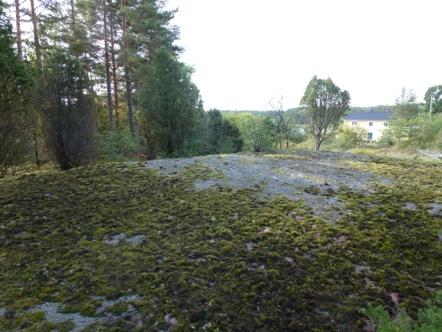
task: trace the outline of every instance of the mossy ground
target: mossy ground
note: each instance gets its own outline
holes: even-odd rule
[[[31,331],[70,330],[69,322],[55,324],[45,321],[43,314],[27,310],[45,302],[63,303],[63,311],[94,315],[100,305],[99,296],[113,299],[126,295],[139,294],[143,298],[131,303],[142,316],[143,330],[217,330],[222,331],[289,330],[300,331],[361,330],[364,323],[360,311],[368,302],[383,304],[393,312],[396,305],[389,294],[397,292],[401,304],[413,315],[441,284],[442,262],[442,244],[438,235],[442,227],[442,218],[428,214],[426,204],[442,201],[442,170],[440,164],[418,163],[376,159],[372,161],[351,163],[353,167],[374,171],[393,179],[392,184],[377,184],[373,193],[359,193],[344,189],[337,193],[351,212],[335,225],[328,224],[315,216],[303,202],[279,197],[264,201],[254,189],[236,190],[218,187],[196,192],[192,186],[200,170],[203,178],[214,175],[205,169],[190,169],[181,175],[163,176],[139,163],[114,163],[59,172],[27,175],[0,180],[0,306],[8,310],[0,322],[0,330],[27,329]],[[117,245],[106,244],[103,238],[120,233],[145,236],[142,244],[121,243]],[[100,322],[89,330],[127,330],[133,328],[124,320],[106,327]],[[108,311],[120,313],[127,310],[127,304],[117,304]],[[403,208],[406,202],[414,202],[417,208],[413,211]],[[165,320],[167,314],[178,322],[171,327]]]

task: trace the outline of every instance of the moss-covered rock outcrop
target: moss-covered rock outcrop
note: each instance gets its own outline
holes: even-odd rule
[[[70,330],[73,322],[49,322],[45,313],[34,309],[43,303],[59,303],[61,311],[98,319],[86,328],[90,330],[206,330],[210,331],[287,330],[302,331],[361,330],[364,323],[360,309],[369,302],[385,305],[394,312],[396,298],[413,315],[441,284],[442,260],[442,243],[439,238],[442,222],[440,217],[429,213],[428,204],[441,202],[442,173],[440,164],[418,164],[385,160],[352,162],[351,166],[380,173],[394,180],[390,184],[378,183],[369,194],[342,188],[335,195],[346,204],[347,213],[334,225],[322,221],[303,201],[293,201],[281,196],[268,200],[255,193],[261,188],[236,190],[219,186],[196,192],[193,183],[200,175],[202,179],[215,175],[203,167],[191,168],[181,174],[163,175],[138,163],[105,164],[62,172],[27,175],[0,180],[0,309],[0,330],[27,329],[31,331]],[[125,296],[134,296],[131,301],[111,301]],[[108,300],[113,306],[102,306]],[[415,204],[412,210],[407,203]]]

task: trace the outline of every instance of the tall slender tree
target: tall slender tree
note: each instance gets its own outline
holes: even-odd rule
[[[123,51],[124,73],[124,79],[125,83],[126,97],[128,112],[128,119],[132,140],[134,140],[136,135],[135,119],[134,116],[133,103],[132,86],[130,70],[129,42],[127,20],[127,0],[120,0],[120,10],[122,13],[121,21],[122,31],[122,45]]]
[[[15,0],[15,4],[16,24],[16,35],[17,53],[18,57],[21,62],[23,59],[22,41],[21,34],[21,27],[20,2],[19,0]]]
[[[109,124],[111,131],[114,127],[114,120],[112,102],[111,74],[110,71],[110,59],[109,46],[108,33],[109,35],[108,28],[108,7],[107,0],[102,0],[103,18],[103,26],[104,46],[105,68],[106,83],[107,97],[107,103],[109,122]]]
[[[42,66],[41,49],[39,36],[38,19],[35,7],[35,3],[34,0],[30,0],[31,14],[31,19],[33,28],[34,46],[37,67],[40,71],[42,70]]]
[[[115,120],[116,128],[120,127],[119,105],[118,90],[118,82],[117,67],[115,41],[116,33],[117,31],[115,23],[115,11],[113,7],[108,7],[112,9],[109,13],[110,13],[109,17],[110,33],[110,48],[111,58],[112,74],[113,86],[114,96],[114,100]]]

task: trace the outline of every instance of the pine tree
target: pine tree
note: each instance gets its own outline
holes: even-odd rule
[[[29,128],[27,120],[27,115],[29,104],[29,92],[32,81],[27,68],[20,60],[18,55],[14,53],[13,45],[12,28],[9,22],[5,17],[4,12],[4,6],[1,0],[0,1],[0,176],[5,175],[10,168],[21,164],[26,158],[29,140]]]

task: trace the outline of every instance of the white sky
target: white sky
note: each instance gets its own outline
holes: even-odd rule
[[[331,77],[337,85],[350,92],[353,106],[369,106],[383,104],[393,104],[403,86],[414,90],[421,101],[428,86],[442,84],[442,0],[169,0],[168,7],[180,9],[173,23],[181,28],[181,40],[178,44],[186,48],[181,60],[193,66],[196,71],[192,78],[201,91],[206,108],[259,110],[268,109],[270,99],[284,96],[285,108],[297,106],[309,81],[315,74],[322,78]]]

